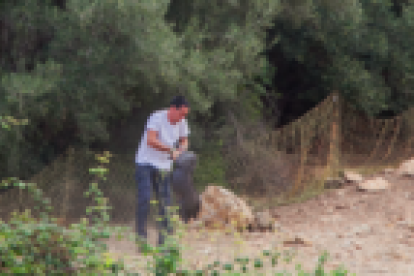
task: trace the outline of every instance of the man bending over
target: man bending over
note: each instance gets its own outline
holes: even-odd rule
[[[171,189],[168,177],[163,177],[165,173],[170,171],[172,167],[172,162],[177,159],[180,154],[188,148],[188,136],[190,132],[187,120],[185,118],[189,111],[189,104],[183,96],[177,96],[171,101],[169,109],[163,109],[153,112],[149,117],[147,121],[146,127],[141,139],[140,145],[135,157],[136,169],[137,193],[136,229],[141,245],[147,242],[147,221],[150,209],[151,190],[154,190],[159,206],[159,214],[162,220],[159,225],[159,234],[158,245],[162,245],[165,241],[165,233],[172,234],[172,227],[170,222],[166,216],[167,212],[166,207],[171,205]],[[179,142],[178,149],[173,148]]]

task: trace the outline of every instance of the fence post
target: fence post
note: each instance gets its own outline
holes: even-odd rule
[[[297,176],[294,183],[293,189],[291,190],[290,197],[291,197],[295,196],[300,188],[304,189],[303,188],[303,186],[301,186],[305,167],[307,156],[307,152],[305,144],[305,133],[304,128],[301,124],[300,129],[300,138],[301,142],[300,147],[300,164],[298,170]]]
[[[330,146],[327,166],[330,168],[329,174],[332,178],[338,173],[339,167],[339,160],[340,156],[339,147],[339,118],[340,114],[339,113],[340,99],[337,91],[335,91],[332,98],[333,102],[333,109],[332,120],[330,140]]]

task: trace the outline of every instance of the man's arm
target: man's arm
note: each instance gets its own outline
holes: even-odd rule
[[[188,142],[189,144],[188,137],[190,133],[190,132],[187,121],[185,119],[180,125],[179,133],[180,133],[179,143],[179,147],[178,148],[180,152],[187,151],[188,149]]]
[[[158,132],[154,130],[149,129],[147,135],[147,142],[148,146],[152,147],[158,150],[165,152],[171,152],[171,148],[161,143],[158,139]]]

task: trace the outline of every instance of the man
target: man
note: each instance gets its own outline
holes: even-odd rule
[[[189,130],[188,123],[185,118],[189,111],[189,104],[183,96],[176,96],[171,102],[169,108],[156,111],[149,116],[145,130],[142,136],[139,148],[136,154],[136,170],[137,192],[136,229],[141,245],[147,242],[147,220],[150,208],[151,190],[153,189],[157,198],[159,207],[159,214],[161,219],[159,233],[158,245],[162,245],[165,241],[165,233],[172,234],[172,228],[166,214],[166,207],[171,205],[171,189],[168,177],[162,177],[172,169],[172,162],[177,159],[181,152],[187,150]],[[179,145],[176,150],[174,147],[178,141]]]

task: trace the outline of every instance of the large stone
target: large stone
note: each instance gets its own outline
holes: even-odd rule
[[[368,179],[358,184],[358,186],[359,190],[366,191],[374,191],[385,190],[390,188],[390,183],[385,179],[382,177],[378,176],[370,179]]]
[[[245,201],[238,197],[232,192],[222,187],[216,186],[208,186],[201,196],[201,210],[196,220],[201,221],[204,226],[208,228],[223,228],[229,226],[233,226],[239,229],[245,229],[255,221],[255,217],[250,207],[246,203]]]
[[[402,176],[414,176],[414,159],[410,159],[412,160],[408,160],[402,163],[398,169],[397,168],[396,173]]]
[[[361,175],[357,173],[350,171],[345,171],[344,173],[344,177],[347,182],[356,183],[362,182],[364,179],[365,178]]]

